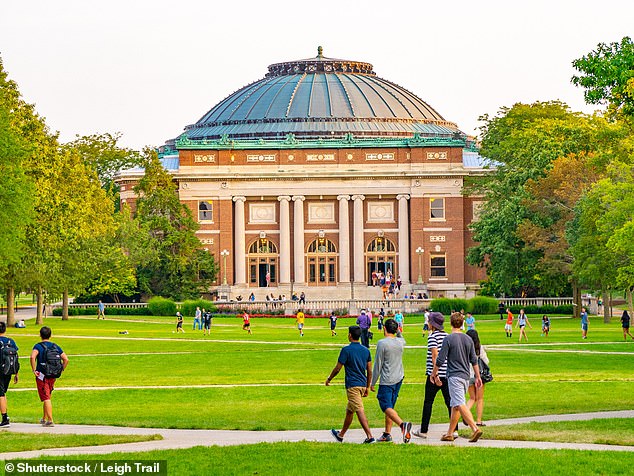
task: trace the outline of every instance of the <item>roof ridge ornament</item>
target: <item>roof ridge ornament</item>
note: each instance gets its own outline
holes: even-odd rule
[[[317,57],[320,58],[324,57],[323,56],[323,48],[322,46],[318,46],[317,52],[318,51]]]

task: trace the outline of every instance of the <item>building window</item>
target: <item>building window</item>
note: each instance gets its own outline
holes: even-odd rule
[[[430,266],[431,272],[431,277],[446,277],[446,254],[431,254],[431,262]]]
[[[430,220],[445,220],[445,203],[444,198],[430,198]]]
[[[213,210],[212,203],[208,201],[198,201],[198,221],[213,221]]]

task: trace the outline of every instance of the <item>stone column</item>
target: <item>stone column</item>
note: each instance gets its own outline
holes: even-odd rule
[[[244,211],[246,198],[243,196],[236,196],[232,198],[235,204],[234,211],[234,250],[233,254],[235,275],[235,284],[246,284],[246,254],[245,231],[245,215]]]
[[[349,215],[348,202],[351,196],[347,195],[339,195],[337,198],[339,202],[339,282],[344,283],[350,282],[350,243],[349,220]]]
[[[398,253],[399,257],[399,262],[398,273],[400,276],[403,284],[409,284],[410,280],[410,276],[409,272],[410,266],[409,252],[410,248],[409,241],[409,222],[408,205],[409,195],[402,194],[396,196],[398,203],[398,243],[399,249]]]
[[[364,228],[363,205],[363,200],[366,198],[362,195],[354,195],[351,197],[354,202],[354,237],[353,278],[355,283],[360,283],[365,282],[364,263]]]
[[[290,214],[289,203],[292,197],[288,196],[279,196],[278,200],[280,203],[280,252],[279,265],[280,269],[279,274],[279,284],[289,284],[290,282],[290,229]]]
[[[293,230],[294,248],[294,283],[305,284],[304,247],[305,249],[304,232],[304,210],[303,206],[305,198],[304,196],[293,196],[292,200],[294,201],[294,226]]]

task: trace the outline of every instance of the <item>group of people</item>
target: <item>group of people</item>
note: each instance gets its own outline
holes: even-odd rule
[[[50,327],[44,326],[39,331],[40,341],[33,346],[30,356],[30,364],[36,383],[37,391],[43,407],[42,417],[39,422],[44,427],[54,427],[53,412],[51,397],[55,383],[69,363],[69,359],[61,348],[50,340],[52,333]],[[0,412],[2,417],[0,428],[10,428],[10,420],[8,414],[7,394],[11,380],[16,385],[19,380],[19,373],[20,367],[18,357],[19,348],[13,339],[6,336],[6,322],[0,322]]]
[[[192,330],[203,330],[203,335],[210,335],[210,331],[213,320],[213,316],[212,313],[204,308],[197,306],[195,312]],[[177,311],[176,316],[176,333],[185,333],[183,326],[184,319],[182,313],[179,311]]]
[[[421,425],[419,429],[412,431],[412,423],[401,418],[395,408],[404,378],[404,372],[402,359],[405,343],[396,320],[391,318],[386,319],[383,325],[384,338],[377,343],[374,366],[369,348],[361,343],[363,328],[359,325],[350,326],[348,330],[349,344],[340,351],[337,363],[326,380],[324,385],[328,386],[341,369],[345,368],[345,384],[348,403],[341,430],[332,429],[331,433],[335,440],[342,442],[356,414],[366,436],[364,443],[385,442],[393,441],[392,432],[393,425],[399,426],[404,444],[408,443],[412,435],[426,439],[434,400],[438,391],[442,391],[450,419],[448,431],[442,436],[441,441],[453,441],[457,436],[457,425],[460,418],[472,429],[469,442],[476,442],[482,435],[482,421],[484,385],[480,375],[480,363],[484,362],[488,366],[488,358],[475,329],[469,329],[465,335],[462,331],[464,316],[457,312],[451,315],[451,335],[444,332],[444,316],[437,312],[430,312],[427,319],[429,329],[425,394]],[[363,398],[376,391],[376,382],[379,382],[377,397],[379,405],[385,416],[383,435],[374,439],[364,409]],[[476,406],[477,420],[473,419],[471,412],[472,405]]]

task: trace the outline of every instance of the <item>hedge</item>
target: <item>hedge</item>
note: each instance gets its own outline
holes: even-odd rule
[[[482,296],[477,296],[469,300],[468,312],[481,315],[494,314],[498,313],[498,300],[494,298],[490,297]]]
[[[537,314],[541,315],[546,314],[554,314],[573,315],[573,307],[571,303],[567,305],[560,305],[556,306],[552,305],[545,305],[541,306],[531,305],[524,306],[518,305],[514,305],[510,306],[511,312],[515,314],[519,313],[520,309],[524,309],[526,314]]]
[[[143,316],[151,314],[148,309],[144,307],[137,308],[117,307],[106,307],[105,312],[106,316],[110,315],[117,316]],[[84,316],[97,315],[97,307],[69,307],[68,312],[68,316]],[[53,310],[53,316],[62,316],[64,308],[58,307]]]
[[[169,299],[157,296],[152,298],[148,301],[148,310],[151,315],[160,316],[174,316],[176,313],[176,306],[175,302]]]

